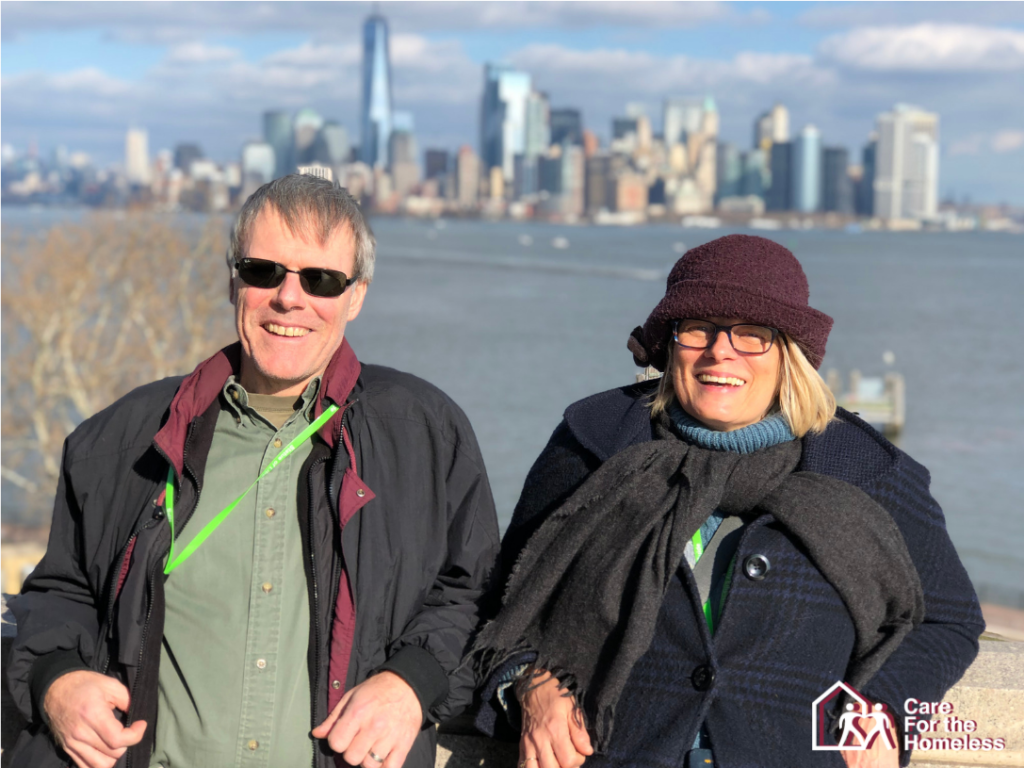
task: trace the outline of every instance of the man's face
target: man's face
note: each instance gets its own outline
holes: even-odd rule
[[[251,394],[300,395],[311,379],[322,374],[343,340],[346,324],[360,313],[367,286],[363,280],[353,284],[340,297],[326,298],[308,295],[301,286],[299,275],[289,272],[277,288],[258,288],[247,285],[236,276],[231,279],[230,298],[235,307],[236,328],[242,347],[241,383]],[[291,270],[316,267],[338,270],[350,276],[354,273],[355,247],[351,226],[340,227],[324,247],[292,234],[276,210],[268,205],[254,223],[246,256],[278,262]]]

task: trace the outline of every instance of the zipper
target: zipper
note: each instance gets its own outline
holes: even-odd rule
[[[311,628],[314,639],[314,678],[310,685],[312,724],[314,728],[319,724],[318,700],[319,682],[321,671],[321,635],[319,621],[319,596],[316,567],[315,540],[315,532],[313,509],[314,505],[313,500],[314,496],[313,475],[314,469],[320,464],[326,463],[327,457],[315,461],[310,465],[307,475],[307,481],[309,493],[309,508],[307,518],[307,526],[310,566],[310,589],[312,601],[311,618]],[[316,768],[316,756],[317,750],[313,748],[312,767]]]

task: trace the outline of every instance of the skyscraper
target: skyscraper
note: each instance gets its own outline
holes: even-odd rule
[[[886,219],[922,219],[934,216],[937,210],[938,182],[938,115],[904,104],[897,104],[891,112],[880,114],[877,119],[878,140],[875,158],[874,195],[874,215]]]
[[[773,211],[784,211],[791,210],[793,206],[793,144],[789,142],[774,142],[771,148],[770,159],[771,184],[766,197],[766,209]]]
[[[852,181],[849,175],[849,154],[847,149],[842,147],[826,147],[823,154],[822,210],[828,212],[836,212],[846,214],[853,214],[853,194]]]
[[[867,144],[862,149],[862,176],[857,186],[856,197],[856,212],[861,215],[872,216],[874,212],[874,186],[876,159],[877,135],[872,133]]]
[[[788,109],[777,102],[772,108],[759,116],[754,125],[754,133],[753,148],[769,152],[772,144],[776,142],[788,142],[790,138]]]
[[[821,134],[814,125],[806,125],[794,143],[793,162],[793,208],[801,212],[815,212],[821,208],[822,154]]]
[[[525,131],[524,154],[528,156],[538,156],[547,150],[551,142],[550,107],[546,94],[532,90],[527,99],[526,126]]]
[[[486,64],[484,71],[484,87],[481,114],[481,159],[485,169],[500,167],[506,181],[512,182],[514,174],[514,156],[524,152],[526,143],[527,104],[532,90],[530,74],[502,64]]]
[[[704,105],[700,99],[669,98],[665,100],[663,111],[663,137],[667,146],[685,141],[688,134],[699,132],[704,111]]]
[[[174,167],[182,171],[183,173],[188,174],[193,161],[198,160],[203,158],[203,153],[199,145],[195,143],[179,143],[174,150]]]
[[[304,108],[297,113],[294,120],[294,151],[297,164],[302,165],[313,162],[314,143],[324,123],[322,116],[311,108]]]
[[[450,157],[448,150],[438,149],[427,149],[425,155],[426,170],[425,175],[426,179],[442,178],[449,173]]]
[[[314,142],[312,160],[317,163],[332,167],[338,166],[348,162],[350,149],[347,131],[344,126],[335,121],[326,121],[319,131]]]
[[[716,156],[716,203],[723,198],[736,196],[740,194],[740,190],[742,175],[742,170],[740,154],[733,144],[719,141]]]
[[[583,133],[581,113],[579,109],[565,108],[550,110],[551,143],[557,144],[566,143],[583,146]]]
[[[294,139],[292,119],[286,111],[266,111],[263,116],[263,141],[273,147],[275,156],[275,164],[274,179],[289,174],[295,169],[294,152]]]
[[[148,185],[151,178],[148,151],[148,134],[146,130],[138,128],[129,128],[126,134],[125,143],[125,174],[129,183],[135,185]]]
[[[386,166],[389,162],[387,155],[393,119],[388,34],[387,22],[382,16],[374,14],[366,19],[363,29],[361,140],[360,151],[362,161],[371,166]]]

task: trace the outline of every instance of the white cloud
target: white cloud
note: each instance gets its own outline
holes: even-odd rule
[[[89,67],[62,73],[50,74],[31,72],[3,78],[2,82],[5,93],[10,89],[30,92],[36,88],[41,94],[49,92],[56,95],[72,93],[83,96],[104,97],[117,97],[132,92],[132,86],[126,82],[110,76],[95,67]]]
[[[854,70],[923,72],[980,72],[1024,69],[1024,32],[1011,29],[963,25],[923,23],[912,26],[863,27],[828,37],[819,44],[817,51],[820,58]]]
[[[1018,130],[1004,130],[995,134],[991,140],[991,147],[994,152],[999,153],[1011,152],[1024,147],[1024,131]]]
[[[171,48],[167,56],[167,61],[176,64],[198,64],[221,63],[235,60],[240,57],[240,52],[236,49],[224,46],[213,46],[197,41],[177,45]]]
[[[971,135],[953,142],[949,147],[948,154],[954,157],[964,155],[976,155],[980,154],[986,142],[987,136],[983,133],[975,133]]]

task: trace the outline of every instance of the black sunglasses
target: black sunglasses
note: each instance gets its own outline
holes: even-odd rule
[[[275,288],[281,285],[288,273],[298,274],[301,286],[307,294],[317,297],[338,297],[357,279],[348,277],[341,271],[314,267],[297,270],[288,269],[283,265],[274,261],[261,259],[244,258],[234,263],[239,276],[247,285],[258,288]]]

